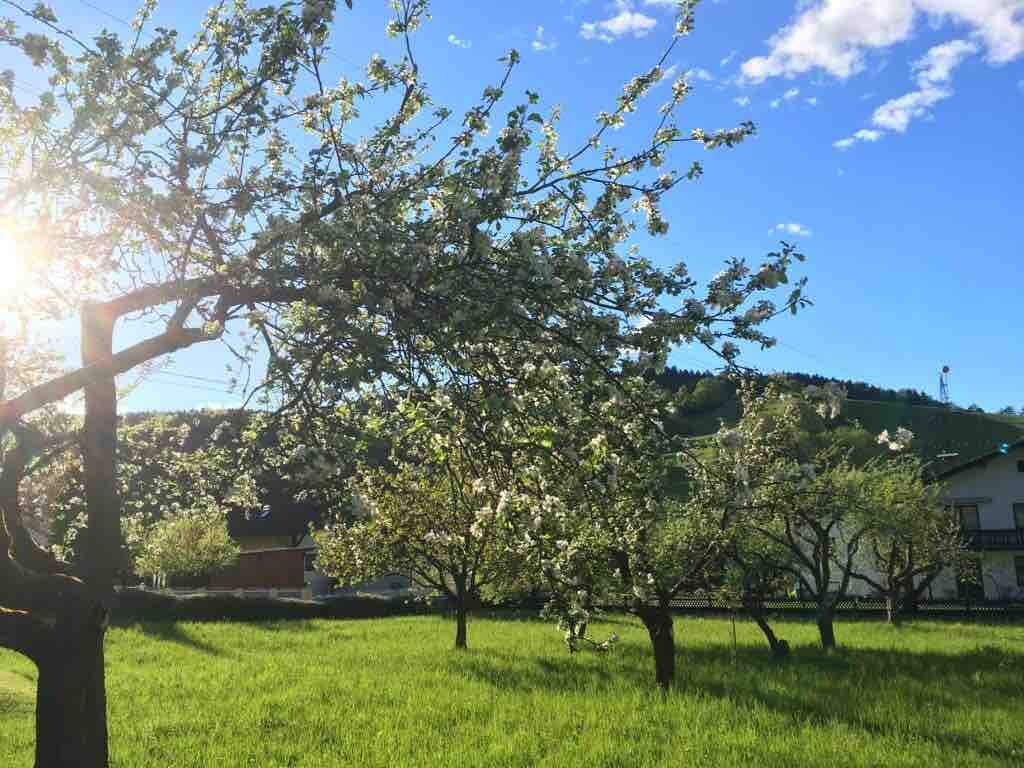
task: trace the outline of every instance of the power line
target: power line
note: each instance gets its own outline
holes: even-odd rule
[[[153,373],[196,381],[216,384],[220,385],[229,386],[231,382],[224,380],[187,374],[181,373],[167,369],[161,369]]]
[[[131,27],[131,22],[120,17],[87,0],[77,0],[83,5],[105,16],[126,26]]]

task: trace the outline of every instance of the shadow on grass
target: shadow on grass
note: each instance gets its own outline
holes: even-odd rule
[[[683,657],[682,691],[696,691],[738,703],[755,703],[803,722],[823,726],[836,722],[875,736],[920,740],[955,749],[964,749],[1011,764],[1024,762],[1024,736],[1020,731],[1002,734],[1002,739],[980,738],[974,734],[943,731],[944,723],[958,720],[971,703],[981,701],[991,708],[1024,701],[1019,671],[1024,665],[1024,655],[990,646],[971,652],[952,654],[875,649],[842,649],[829,655],[819,649],[802,648],[792,657],[781,662],[766,658],[760,649],[748,646],[738,648],[734,665],[730,648],[688,648]],[[875,707],[891,697],[891,706]],[[900,711],[900,717],[893,718],[892,711]]]
[[[1024,668],[1024,653],[993,646],[958,654],[878,649],[841,649],[830,654],[812,647],[800,647],[786,660],[773,659],[766,646],[740,645],[734,653],[730,646],[681,646],[679,650],[676,692],[681,695],[696,694],[726,699],[738,707],[761,707],[782,714],[798,722],[820,726],[839,724],[874,736],[930,742],[941,747],[966,750],[1011,764],[1024,764],[1024,732],[1015,731],[984,739],[975,734],[943,730],[947,723],[958,721],[967,709],[981,701],[988,707],[1020,706],[1024,701],[1020,670]],[[508,651],[484,649],[451,659],[448,666],[453,675],[467,677],[504,689],[590,692],[621,688],[626,685],[648,686],[655,696],[652,655],[645,643],[624,643],[607,656],[584,655],[533,659]]]
[[[224,656],[223,651],[216,646],[194,637],[183,630],[177,622],[137,622],[123,625],[125,627],[135,629],[153,639],[178,645],[212,656]]]

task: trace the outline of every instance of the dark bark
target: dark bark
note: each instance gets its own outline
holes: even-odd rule
[[[455,592],[454,596],[455,606],[456,632],[455,649],[467,649],[467,585],[465,577],[455,577]]]
[[[763,607],[757,601],[747,601],[745,606],[749,614],[765,636],[768,642],[773,655],[778,658],[783,658],[789,655],[790,648],[787,641],[776,636],[768,621]]]
[[[117,491],[116,460],[117,410],[116,388],[113,376],[93,378],[84,388],[85,413],[81,444],[83,457],[87,526],[83,531],[84,542],[81,576],[99,594],[112,592],[116,574],[122,566],[122,537],[120,527],[120,509]],[[82,308],[82,359],[86,366],[100,364],[113,356],[113,335],[116,317],[103,309],[102,305],[92,305]]]
[[[467,610],[464,596],[459,596],[456,601],[456,630],[455,649],[467,649]]]
[[[836,641],[834,631],[834,607],[830,604],[819,605],[817,613],[817,624],[819,631],[821,643],[824,650],[829,651],[835,649],[836,645]]]
[[[74,607],[58,618],[48,646],[37,661],[38,671],[36,722],[36,768],[106,768],[108,761],[104,659],[105,612],[101,605],[89,602]]]
[[[676,664],[676,651],[674,641],[674,633],[673,618],[668,607],[660,605],[641,609],[638,614],[648,632],[655,660],[655,679],[657,686],[664,690],[670,689],[674,683]]]

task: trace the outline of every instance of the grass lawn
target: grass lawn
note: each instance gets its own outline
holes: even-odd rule
[[[645,632],[634,621],[612,621],[595,626],[595,637],[616,631],[623,639],[610,655],[568,655],[556,630],[539,621],[477,620],[470,623],[469,652],[453,651],[453,623],[433,616],[367,620],[323,620],[256,623],[151,623],[110,631],[107,660],[112,760],[115,766],[551,766],[787,766],[1024,766],[1024,627],[920,622],[895,630],[873,622],[839,623],[840,652],[826,657],[815,648],[816,632],[812,623],[780,622],[777,629],[794,647],[794,658],[773,662],[754,625],[737,623],[739,646],[734,658],[728,620],[684,618],[676,626],[681,655],[677,690],[665,698],[654,690]],[[34,668],[21,658],[3,651],[0,659],[0,766],[31,766]]]

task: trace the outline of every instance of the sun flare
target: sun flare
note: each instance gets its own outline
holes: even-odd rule
[[[27,266],[25,249],[21,247],[16,236],[4,228],[0,228],[0,334],[7,335],[17,333],[21,323],[17,309],[24,304],[25,291],[29,288],[29,272]]]
[[[0,228],[0,302],[5,304],[16,303],[18,296],[27,286],[28,273],[24,251],[20,248],[16,237],[8,231]]]

